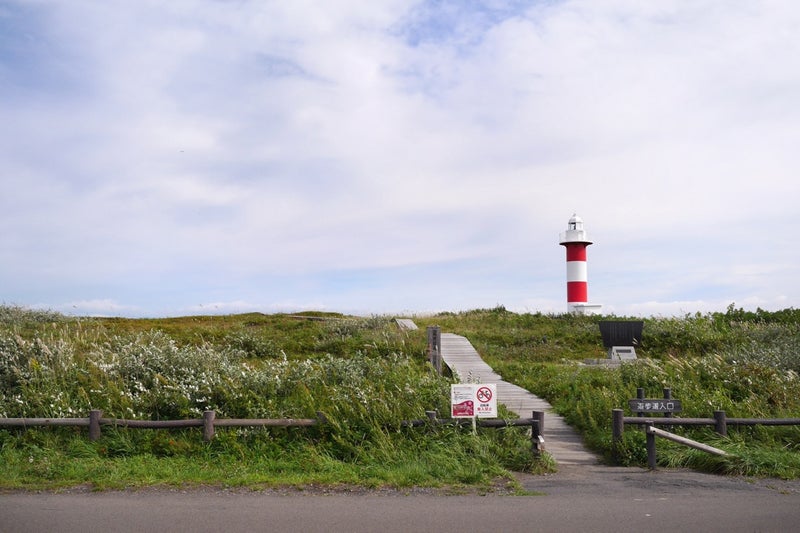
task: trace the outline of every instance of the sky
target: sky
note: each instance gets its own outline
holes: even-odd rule
[[[789,0],[436,0],[291,0],[0,0],[0,304],[49,309],[69,314],[141,317],[317,310],[362,315],[409,315],[502,306],[516,312],[566,313],[566,255],[558,237],[577,212],[594,244],[588,248],[589,301],[618,316],[668,316],[723,311],[728,307],[774,310],[800,306],[798,235],[800,231],[800,2]]]

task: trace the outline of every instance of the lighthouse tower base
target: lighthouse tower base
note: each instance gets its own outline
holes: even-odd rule
[[[570,313],[578,315],[592,315],[601,314],[602,304],[576,303],[568,303],[568,309]]]

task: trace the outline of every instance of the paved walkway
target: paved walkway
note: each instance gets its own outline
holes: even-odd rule
[[[562,417],[553,412],[550,404],[517,385],[504,381],[489,365],[485,363],[472,345],[465,337],[448,333],[441,333],[441,354],[443,359],[453,372],[458,374],[462,382],[471,380],[483,383],[497,383],[498,402],[503,404],[512,412],[523,418],[530,418],[533,410],[546,412],[543,432],[545,450],[555,459],[559,466],[598,464],[598,457],[586,449],[579,434],[563,421]]]

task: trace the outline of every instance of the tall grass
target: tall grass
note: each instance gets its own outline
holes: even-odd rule
[[[328,423],[309,429],[219,430],[212,443],[202,443],[200,431],[155,431],[104,429],[102,439],[90,444],[80,431],[70,429],[0,430],[0,456],[7,467],[0,477],[0,485],[45,486],[91,482],[98,486],[156,483],[205,482],[215,477],[188,465],[214,463],[217,483],[240,484],[353,483],[372,485],[490,484],[496,476],[511,478],[510,469],[533,471],[549,467],[533,461],[524,429],[482,430],[477,435],[455,428],[401,429],[401,420],[424,418],[425,410],[449,411],[449,379],[436,375],[425,361],[424,333],[400,331],[388,317],[354,318],[324,315],[308,320],[285,316],[202,317],[172,321],[85,320],[20,320],[17,314],[0,325],[0,417],[87,417],[89,409],[102,409],[107,417],[158,419],[198,418],[210,408],[221,418],[315,418],[321,412]]]
[[[611,409],[625,407],[640,386],[646,390],[649,397],[660,397],[665,386],[671,388],[674,397],[682,400],[684,410],[680,416],[709,418],[715,410],[725,410],[729,417],[774,418],[800,417],[800,312],[794,310],[746,312],[731,307],[724,313],[686,315],[682,318],[646,318],[642,343],[636,350],[641,360],[612,369],[582,365],[583,359],[604,357],[597,322],[611,317],[516,315],[501,308],[430,317],[429,323],[440,322],[479,340],[491,365],[505,378],[547,399],[566,420],[580,430],[589,446],[611,459]],[[731,428],[729,438],[721,439],[708,429],[674,429],[679,433],[714,442],[734,455],[724,460],[710,459],[672,444],[659,445],[659,459],[666,465],[695,467],[711,471],[800,478],[800,468],[794,457],[800,437],[799,428]],[[619,451],[623,464],[646,466],[644,435],[642,431],[627,431]]]
[[[311,358],[290,360],[282,354],[279,358],[253,358],[251,353],[236,347],[238,339],[231,345],[221,347],[208,344],[181,346],[162,331],[149,332],[112,337],[79,355],[67,338],[26,340],[16,335],[0,334],[0,383],[3,393],[0,403],[0,416],[15,417],[42,416],[70,416],[100,407],[110,415],[159,419],[197,417],[206,409],[215,409],[220,416],[247,418],[272,416],[305,417],[322,410],[332,417],[354,421],[368,416],[383,423],[422,415],[426,409],[442,408],[449,383],[427,371],[421,361],[401,353],[365,345],[346,358],[328,354]]]
[[[108,460],[130,474],[104,483],[144,483],[155,472],[130,473],[130,465],[169,461],[214,460],[240,473],[237,483],[292,483],[299,478],[314,483],[337,478],[365,484],[415,484],[482,483],[513,470],[541,471],[549,465],[532,461],[526,436],[521,430],[481,430],[477,436],[453,429],[409,430],[399,428],[399,420],[421,418],[426,409],[448,412],[450,378],[434,376],[425,360],[425,325],[440,325],[444,331],[465,335],[502,376],[547,399],[584,437],[589,446],[611,457],[611,409],[625,407],[640,386],[652,397],[668,386],[683,403],[683,416],[707,417],[720,408],[733,417],[796,417],[800,415],[800,311],[746,312],[732,306],[724,313],[645,319],[642,343],[636,350],[641,360],[612,370],[582,365],[583,359],[605,357],[597,322],[611,317],[511,313],[502,307],[414,318],[421,331],[403,332],[387,317],[358,318],[326,313],[309,313],[302,317],[257,314],[148,320],[67,318],[57,314],[0,306],[0,417],[86,416],[90,408],[103,409],[107,416],[121,418],[197,418],[206,409],[215,409],[220,417],[314,417],[321,411],[331,423],[308,430],[221,430],[211,444],[202,443],[198,432],[105,430],[99,443],[86,443],[85,435],[64,429],[0,431],[0,459],[15,467],[0,476],[5,484],[56,483],[55,479],[94,480],[95,466]],[[659,444],[659,460],[666,464],[721,472],[800,477],[796,460],[800,429],[731,427],[728,438],[719,438],[709,429],[675,429],[734,453],[726,460],[710,459],[671,443]],[[626,431],[620,452],[624,464],[646,465],[644,434],[640,431]],[[86,465],[83,474],[68,474],[67,462]],[[264,477],[246,468],[246,464],[255,464]]]

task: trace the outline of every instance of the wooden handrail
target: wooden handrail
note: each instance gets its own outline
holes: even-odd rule
[[[678,441],[673,434],[656,428],[653,426],[714,426],[716,432],[721,435],[727,435],[727,427],[731,425],[736,426],[751,426],[755,425],[774,426],[781,426],[800,425],[800,418],[782,418],[770,419],[748,418],[727,418],[726,413],[720,410],[714,412],[714,418],[649,418],[624,416],[624,409],[612,409],[612,440],[613,452],[618,459],[618,446],[622,439],[625,424],[642,425],[647,426],[648,448],[648,462],[654,469],[654,439],[656,435]],[[681,443],[689,445],[685,441]],[[651,458],[651,447],[653,457]]]

